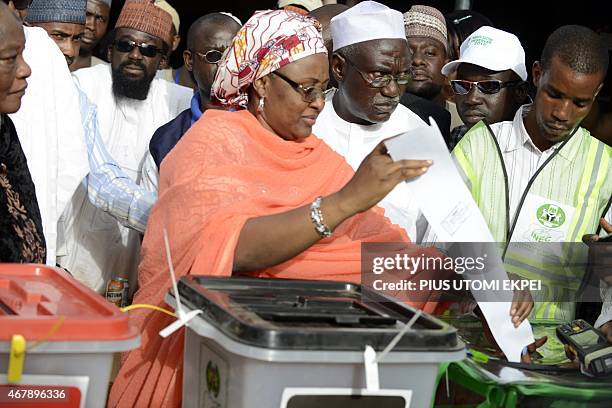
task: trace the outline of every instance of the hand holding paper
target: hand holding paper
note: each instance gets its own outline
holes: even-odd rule
[[[389,153],[394,160],[432,160],[434,164],[427,173],[408,183],[412,196],[417,198],[420,208],[440,242],[456,243],[452,249],[464,256],[467,254],[473,256],[481,255],[488,256],[486,277],[484,272],[470,272],[463,276],[470,279],[508,280],[502,260],[487,225],[448,152],[442,136],[434,120],[430,118],[431,126],[425,125],[385,141]],[[487,293],[480,291],[474,295],[495,339],[509,361],[520,362],[523,348],[535,341],[529,322],[525,320],[516,329],[510,317],[512,296],[508,296],[509,291],[501,292],[493,290]]]

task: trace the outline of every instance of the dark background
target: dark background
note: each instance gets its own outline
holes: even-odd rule
[[[472,8],[490,18],[497,28],[514,33],[521,41],[526,52],[526,61],[529,73],[532,62],[538,59],[547,36],[558,27],[568,24],[578,24],[587,26],[599,32],[612,33],[612,15],[606,1],[589,0],[576,2],[525,0],[506,1],[484,0],[472,0]],[[254,11],[276,7],[276,0],[231,1],[199,0],[168,0],[177,9],[181,18],[180,34],[184,40],[191,23],[204,14],[211,12],[222,11],[230,12],[245,22],[252,15]],[[436,7],[444,14],[454,10],[455,0],[420,0],[415,2],[392,0],[378,0],[379,2],[404,13],[414,4],[422,4]],[[111,23],[115,21],[125,0],[113,0]],[[181,46],[172,59],[172,66],[182,65],[182,52],[184,45],[182,41]],[[610,88],[606,86],[604,94],[610,96]],[[339,0],[342,4],[347,0]]]

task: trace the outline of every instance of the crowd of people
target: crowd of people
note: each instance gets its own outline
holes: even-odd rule
[[[436,164],[429,160],[392,160],[383,140],[414,129],[434,118],[461,173],[496,242],[522,241],[532,215],[528,210],[549,202],[562,209],[566,219],[554,234],[557,242],[595,241],[612,231],[612,150],[608,115],[599,109],[597,99],[608,70],[608,52],[599,35],[585,26],[562,26],[549,35],[540,58],[529,71],[519,36],[496,28],[488,18],[472,11],[458,11],[445,15],[433,7],[416,4],[401,12],[370,0],[351,6],[299,0],[280,1],[278,9],[255,12],[244,24],[230,13],[216,12],[199,17],[188,29],[182,67],[171,69],[168,58],[179,46],[179,15],[167,1],[127,0],[114,27],[108,27],[112,0],[2,0],[0,8],[0,262],[55,264],[101,295],[112,278],[127,278],[134,303],[162,305],[171,282],[164,250],[164,233],[169,237],[176,274],[316,279],[361,282],[361,244],[368,242],[425,243],[433,234],[408,184]],[[130,317],[142,332],[142,347],[126,354],[109,396],[109,406],[181,406],[183,332],[164,339],[157,333],[173,319],[150,310],[135,310]],[[532,323],[568,322],[575,314],[575,304],[538,299],[524,307],[513,307],[509,317],[517,324],[528,317]],[[596,323],[612,341],[612,288],[602,280],[602,311]],[[432,292],[411,304],[434,314],[439,308],[437,294]],[[508,260],[514,274],[539,267],[524,260]],[[105,59],[94,56],[101,45]]]

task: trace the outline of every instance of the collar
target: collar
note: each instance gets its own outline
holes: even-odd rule
[[[577,141],[580,137],[574,133],[581,133],[583,129],[579,128],[570,134],[571,139],[560,149],[560,148],[564,142],[559,142],[552,146],[544,152],[541,152],[540,150],[533,142],[525,127],[524,119],[533,107],[533,104],[527,104],[520,107],[515,114],[512,124],[511,136],[507,144],[504,149],[504,152],[509,152],[529,146],[537,152],[546,153],[555,150],[561,149],[558,154],[566,160],[571,161],[575,155],[576,151],[574,151],[578,148]]]
[[[329,106],[329,111],[333,122],[338,124],[345,129],[358,129],[363,133],[362,138],[369,142],[374,139],[378,139],[382,140],[405,132],[410,129],[409,122],[411,121],[402,114],[403,105],[399,104],[388,120],[386,122],[382,122],[369,125],[356,124],[345,120],[338,115],[333,106],[333,97],[336,91],[327,96],[326,105]]]
[[[203,113],[200,108],[201,104],[201,98],[199,92],[196,91],[193,96],[191,100],[191,106],[190,110],[192,115],[191,124],[192,125],[201,117]]]

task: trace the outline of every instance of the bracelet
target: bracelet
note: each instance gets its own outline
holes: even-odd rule
[[[315,230],[321,237],[328,237],[332,235],[332,231],[324,222],[323,215],[320,208],[322,200],[322,196],[319,196],[311,203],[310,208],[310,217],[313,224],[314,224]]]

